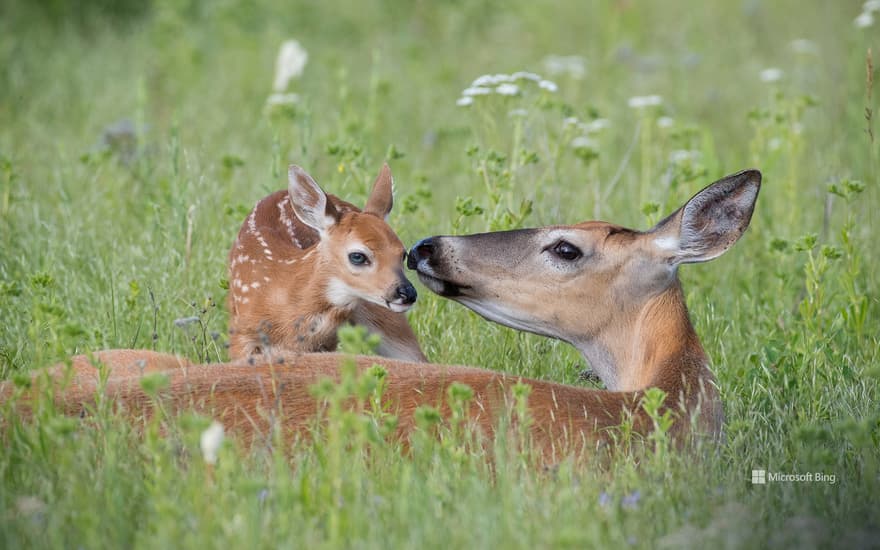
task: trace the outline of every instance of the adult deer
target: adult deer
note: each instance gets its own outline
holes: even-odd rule
[[[416,290],[402,273],[406,252],[398,237],[385,221],[392,208],[392,175],[386,163],[376,179],[363,211],[335,196],[326,194],[302,168],[292,164],[289,169],[289,188],[275,192],[259,201],[244,222],[229,255],[230,356],[235,359],[262,354],[269,356],[282,352],[315,352],[336,350],[337,329],[346,322],[361,324],[381,336],[380,355],[414,361],[426,361],[404,314],[416,300]]]
[[[431,237],[414,246],[409,261],[429,288],[505,325],[565,340],[579,348],[611,391],[604,391],[531,380],[483,369],[441,365],[421,365],[373,357],[356,357],[360,369],[379,362],[387,371],[384,404],[399,416],[398,433],[403,438],[413,429],[413,412],[420,404],[441,405],[451,383],[468,384],[476,395],[468,411],[472,424],[489,436],[511,402],[512,385],[522,380],[533,388],[527,404],[532,421],[528,429],[533,443],[550,463],[571,452],[587,456],[591,448],[608,437],[608,430],[630,418],[634,432],[647,433],[653,424],[639,403],[646,388],[659,387],[668,394],[664,407],[677,415],[671,434],[678,439],[688,433],[718,437],[723,425],[722,407],[706,355],[691,324],[677,275],[679,264],[706,261],[721,255],[737,241],[749,224],[761,182],[760,172],[748,169],[711,184],[651,230],[642,232],[597,222],[458,237]],[[192,365],[170,355],[116,349],[97,356],[111,368],[105,391],[135,418],[153,410],[139,383],[142,371],[166,370],[171,381],[164,398],[172,411],[190,407],[219,418],[227,427],[249,437],[278,421],[287,435],[306,430],[320,405],[309,393],[309,386],[323,377],[338,377],[341,354],[311,354],[283,357],[283,363]],[[97,390],[95,370],[86,357],[74,358],[74,383],[55,397],[66,412],[79,415]]]

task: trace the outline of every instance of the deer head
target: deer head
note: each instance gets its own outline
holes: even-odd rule
[[[336,307],[352,308],[358,299],[380,305],[396,312],[408,311],[417,298],[416,290],[404,275],[403,268],[406,252],[401,241],[385,221],[392,208],[392,175],[386,163],[382,168],[374,183],[371,193],[362,212],[353,211],[340,214],[317,183],[299,166],[291,165],[289,169],[289,194],[294,212],[301,221],[318,232],[320,240],[316,248],[317,268],[327,272],[326,299]]]
[[[434,292],[461,303],[489,320],[517,329],[565,340],[579,348],[610,390],[631,390],[646,386],[658,373],[650,366],[668,357],[682,357],[682,347],[691,348],[696,361],[706,360],[688,320],[677,277],[679,264],[708,261],[722,254],[734,244],[748,227],[760,186],[761,172],[749,169],[717,181],[695,195],[686,204],[648,231],[638,231],[603,222],[593,222],[454,237],[448,236],[431,237],[416,244],[409,254],[408,267],[416,270],[421,281]]]

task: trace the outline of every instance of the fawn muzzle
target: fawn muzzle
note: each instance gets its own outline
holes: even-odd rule
[[[416,301],[417,297],[417,292],[413,285],[408,281],[405,282],[407,283],[399,285],[396,291],[397,299],[403,304],[412,304]]]
[[[405,276],[401,272],[400,278],[396,286],[390,289],[385,299],[386,307],[395,312],[405,312],[414,304],[417,298],[417,292],[415,288]]]

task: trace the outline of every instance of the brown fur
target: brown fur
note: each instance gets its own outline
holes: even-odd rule
[[[341,306],[331,303],[327,297],[328,281],[333,276],[346,277],[337,260],[345,252],[335,250],[342,238],[356,238],[375,253],[376,273],[368,280],[362,277],[359,282],[373,286],[366,289],[376,294],[393,293],[396,283],[406,280],[402,273],[401,258],[405,250],[400,240],[384,220],[332,195],[326,196],[339,218],[331,234],[323,242],[317,230],[303,223],[295,213],[288,190],[280,190],[259,201],[244,222],[229,255],[229,289],[227,304],[230,314],[230,358],[235,359],[263,353],[267,355],[283,352],[322,352],[336,350],[338,327],[350,321],[359,322],[383,338],[380,354],[417,361],[425,361],[417,340],[404,315],[362,300]],[[387,195],[390,202],[390,173],[385,166],[377,181],[368,204],[375,208],[379,202],[377,189],[383,176],[387,176]]]
[[[600,222],[461,237],[437,237],[420,242],[410,253],[410,262],[427,286],[498,322],[571,342],[602,370],[598,373],[612,391],[601,391],[517,377],[483,369],[433,364],[417,364],[375,357],[355,357],[360,370],[378,363],[387,369],[385,405],[399,417],[398,435],[405,440],[414,427],[414,412],[419,405],[441,405],[452,382],[470,385],[476,397],[468,412],[471,423],[482,433],[491,437],[501,415],[513,404],[512,386],[519,381],[531,385],[529,434],[546,462],[552,463],[571,453],[583,458],[614,435],[612,428],[629,419],[635,433],[648,434],[653,423],[641,405],[645,390],[656,386],[667,393],[663,408],[676,416],[671,435],[680,442],[690,435],[719,439],[724,424],[721,403],[705,353],[689,319],[676,270],[679,262],[705,261],[723,253],[747,227],[762,178],[757,171],[746,171],[719,181],[694,196],[696,215],[673,214],[650,232],[635,232]],[[258,439],[277,423],[287,436],[299,435],[310,426],[319,406],[308,388],[323,377],[339,378],[341,354],[282,355],[271,362],[264,359],[254,364],[194,365],[173,356],[133,350],[112,350],[97,355],[111,370],[105,391],[130,418],[151,415],[150,403],[140,386],[141,371],[166,371],[171,384],[162,397],[173,412],[192,408],[216,418],[248,440]],[[73,358],[73,383],[54,397],[65,412],[79,415],[96,394],[96,370],[85,357]],[[560,240],[576,246],[584,253],[568,261],[547,255]],[[23,415],[39,390],[27,391],[19,405]],[[49,372],[52,383],[59,386],[66,368],[57,366]],[[705,239],[699,228],[711,220],[711,227],[727,227],[724,232],[710,231]],[[0,385],[0,398],[6,400],[15,391],[8,383]]]
[[[259,363],[253,366],[240,362],[225,364],[197,365],[175,356],[140,350],[108,350],[94,354],[93,359],[80,355],[73,358],[70,372],[65,364],[54,367],[46,373],[54,386],[56,403],[63,413],[73,416],[85,415],[99,385],[99,371],[96,365],[102,363],[110,369],[104,392],[115,404],[120,413],[137,422],[152,416],[154,406],[139,384],[144,374],[162,372],[168,375],[170,383],[160,394],[164,406],[173,413],[189,409],[214,417],[247,443],[265,442],[276,422],[289,439],[307,433],[320,405],[310,394],[309,387],[323,378],[338,379],[340,366],[347,356],[333,353],[290,355],[276,358],[274,363]],[[511,387],[520,381],[533,387],[528,402],[532,421],[530,432],[535,446],[551,464],[572,452],[588,452],[608,437],[604,429],[618,425],[635,400],[633,395],[578,388],[545,381],[526,379],[483,369],[444,365],[427,365],[417,368],[414,364],[377,357],[355,357],[360,371],[380,363],[387,371],[384,405],[399,418],[398,435],[405,442],[414,427],[414,412],[421,404],[435,406],[448,415],[447,388],[454,382],[466,384],[474,390],[474,399],[469,409],[471,425],[488,438],[494,434],[500,415],[508,411],[514,401],[510,393]],[[41,374],[36,374],[32,388],[24,393],[18,404],[18,412],[29,417],[31,404],[42,395]],[[0,399],[8,400],[15,391],[9,382],[0,385]],[[637,430],[644,431],[641,420],[637,419]]]

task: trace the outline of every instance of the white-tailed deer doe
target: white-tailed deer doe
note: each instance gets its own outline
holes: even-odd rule
[[[292,164],[289,169],[289,189],[278,191],[259,201],[244,222],[229,255],[230,357],[236,359],[262,354],[268,357],[282,352],[310,352],[333,351],[337,345],[337,329],[346,322],[360,324],[381,336],[380,355],[412,361],[426,361],[404,314],[416,300],[416,290],[403,274],[406,251],[398,237],[385,221],[392,208],[392,175],[386,163],[376,179],[363,211],[335,196],[326,194],[302,168]]]
[[[676,271],[681,263],[708,261],[722,254],[738,240],[749,224],[761,183],[761,172],[748,170],[727,177],[700,191],[681,208],[646,233],[597,222],[458,237],[434,237],[420,242],[410,253],[410,264],[429,288],[505,325],[568,341],[579,348],[610,390],[604,391],[528,379],[476,368],[430,364],[422,365],[372,357],[355,358],[361,370],[378,362],[387,369],[384,405],[399,416],[398,435],[404,439],[414,427],[413,412],[420,404],[442,406],[451,383],[465,383],[475,391],[468,413],[472,424],[487,436],[492,436],[502,414],[510,408],[512,386],[519,381],[529,384],[529,435],[548,463],[572,453],[583,458],[610,434],[608,430],[631,418],[633,432],[649,433],[653,424],[640,402],[646,388],[659,387],[668,394],[663,408],[677,417],[670,433],[679,441],[688,433],[716,438],[722,432],[722,407],[706,355],[691,324]],[[284,364],[191,365],[173,356],[144,351],[116,350],[96,354],[111,370],[105,391],[131,417],[149,416],[153,407],[138,382],[145,371],[166,370],[171,384],[162,397],[172,412],[190,407],[216,417],[227,427],[250,439],[278,425],[286,435],[303,434],[320,406],[308,388],[323,377],[338,378],[341,354],[314,354],[285,356]],[[74,357],[74,382],[55,397],[68,414],[82,414],[84,404],[94,400],[97,384],[95,370],[86,357]],[[52,379],[60,379],[64,370],[56,367]],[[7,384],[0,395],[12,392]]]

